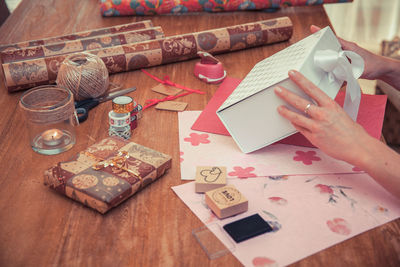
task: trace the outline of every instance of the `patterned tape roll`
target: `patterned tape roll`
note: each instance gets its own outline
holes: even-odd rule
[[[128,96],[120,96],[115,98],[114,98],[112,102],[112,108],[115,113],[129,113],[133,110],[134,106],[134,102],[132,98]]]
[[[109,136],[116,136],[121,137],[125,139],[129,139],[131,136],[131,129],[129,125],[121,127],[117,127],[113,126],[110,125],[109,130]]]
[[[130,113],[115,113],[114,111],[110,111],[109,114],[109,122],[110,126],[122,127],[128,125],[130,125],[131,119],[130,117]]]

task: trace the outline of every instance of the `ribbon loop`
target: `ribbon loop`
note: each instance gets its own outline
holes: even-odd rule
[[[314,64],[326,72],[328,76],[328,80],[331,84],[336,81],[340,83],[347,82],[345,101],[343,108],[351,118],[355,121],[357,117],[361,96],[361,90],[357,80],[362,74],[364,70],[364,62],[361,56],[351,51],[342,51],[338,52],[333,50],[319,50],[315,52],[314,59]]]

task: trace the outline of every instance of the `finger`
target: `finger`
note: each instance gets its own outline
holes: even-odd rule
[[[321,28],[315,25],[311,25],[310,27],[310,31],[313,33],[314,33],[320,30]]]
[[[317,110],[316,109],[317,107],[309,101],[282,87],[278,86],[274,90],[277,95],[291,105],[297,109],[304,112],[305,113],[313,118],[313,114],[316,114]],[[312,104],[309,106],[307,105]]]
[[[290,70],[289,73],[289,78],[298,86],[308,95],[317,102],[319,106],[324,106],[329,104],[333,100],[320,89],[305,77],[299,72],[294,70]]]
[[[304,135],[305,134],[311,134],[311,132],[307,129],[296,124],[292,123],[292,124],[295,128],[296,130],[300,132]]]
[[[298,125],[292,123],[292,124],[298,132],[299,132],[309,141],[314,145],[312,136],[313,136],[312,132],[305,128]]]
[[[308,130],[309,132],[311,128],[312,130],[312,124],[314,123],[311,119],[292,111],[287,108],[288,107],[283,106],[279,106],[277,109],[278,113],[282,116],[287,119],[293,124],[295,124]]]

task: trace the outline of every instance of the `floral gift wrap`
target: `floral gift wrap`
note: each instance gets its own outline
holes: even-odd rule
[[[287,6],[302,6],[317,5],[335,3],[351,2],[354,0],[101,0],[101,15],[106,16],[143,15],[168,14],[181,14],[191,12],[212,12],[235,11],[274,9]]]
[[[164,174],[171,166],[171,157],[159,152],[135,143],[124,140],[117,137],[108,137],[79,153],[73,161],[61,162],[45,171],[44,178],[44,184],[60,193],[96,210],[104,214],[110,209],[118,205],[132,195]]]

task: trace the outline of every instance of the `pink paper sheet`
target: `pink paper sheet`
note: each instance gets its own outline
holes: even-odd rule
[[[185,111],[178,113],[179,125],[179,137],[181,160],[181,179],[186,180],[195,180],[195,174],[196,166],[226,166],[229,177],[244,177],[265,176],[288,175],[317,174],[331,174],[360,172],[360,170],[345,162],[332,158],[316,148],[305,147],[281,144],[274,144],[263,148],[252,153],[246,154],[241,152],[231,136],[200,132],[189,129],[202,111]]]
[[[195,194],[194,182],[172,187],[174,191],[198,218],[228,247],[235,246],[232,254],[245,266],[284,266],[295,262],[366,231],[393,220],[400,216],[400,201],[391,195],[366,174],[346,174],[348,175],[296,176],[287,176],[279,178],[262,177],[245,179],[228,179],[228,184],[233,184],[249,200],[249,211],[220,221],[208,208],[204,201],[204,194]],[[228,223],[256,213],[260,214],[276,230],[237,244],[227,235],[222,226]],[[218,227],[214,227],[216,223]]]
[[[234,78],[227,77],[216,92],[194,124],[191,129],[194,130],[225,135],[230,135],[216,114],[217,110],[238,85],[241,81]],[[357,122],[363,126],[370,135],[378,139],[381,137],[382,127],[386,103],[387,95],[369,95],[363,94],[362,97]],[[310,147],[314,147],[302,134],[297,133],[276,143],[289,144]],[[343,105],[345,93],[340,91],[335,100],[341,105]]]

